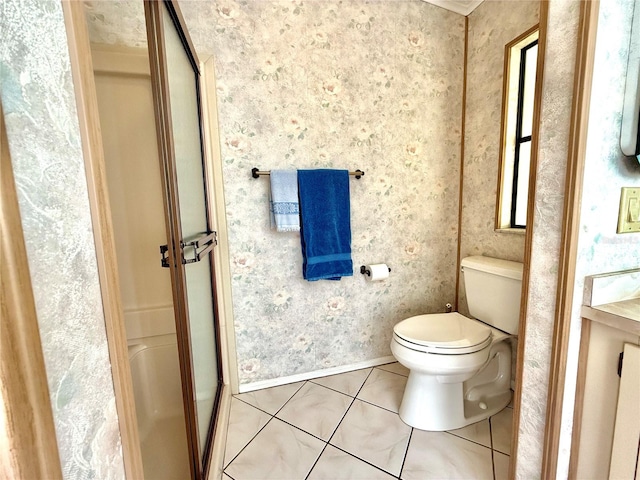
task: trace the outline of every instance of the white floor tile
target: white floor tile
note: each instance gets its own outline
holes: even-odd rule
[[[407,380],[407,377],[375,368],[356,397],[362,400],[392,411],[398,413]]]
[[[326,441],[330,438],[352,402],[353,398],[341,393],[313,383],[307,382],[289,401],[276,416],[285,421],[300,428],[305,431]]]
[[[491,449],[491,435],[489,423],[488,419],[467,426],[459,429],[451,430],[450,433],[485,446]]]
[[[355,397],[372,369],[368,368],[366,369],[358,370],[330,376],[313,379],[312,382],[317,384],[322,385],[350,396]]]
[[[494,464],[495,480],[508,480],[509,476],[509,467],[510,457],[501,453],[494,451]]]
[[[325,443],[306,433],[277,419],[273,418],[267,425],[231,463],[224,472],[236,480],[253,479],[294,480],[298,479],[303,480],[307,475],[324,447]]]
[[[232,400],[225,456],[225,479],[288,479],[330,480],[353,479],[389,479],[400,476],[404,480],[421,479],[507,479],[508,475],[513,409],[507,408],[489,419],[449,432],[428,432],[412,429],[401,421],[397,414],[409,371],[396,362],[385,365],[237,395]],[[491,445],[494,449],[492,463]]]
[[[511,453],[511,446],[512,424],[513,410],[509,408],[506,408],[497,414],[491,417],[491,428],[493,444],[493,448],[498,451],[508,455]]]
[[[232,398],[225,451],[224,462],[225,467],[231,461],[271,418],[271,416],[256,408],[251,406],[236,398]]]
[[[430,432],[414,429],[401,476],[402,480],[455,479],[464,479],[493,480],[492,458],[490,449],[469,441],[444,432]]]
[[[332,438],[330,443],[396,476],[400,473],[410,434],[411,428],[402,422],[397,414],[369,404],[356,399],[352,405]]]
[[[395,478],[388,474],[328,444],[307,480],[391,480]]]
[[[298,382],[290,384],[244,393],[237,395],[238,398],[274,416],[280,408],[297,392],[304,382]]]
[[[394,362],[376,367],[377,368],[402,375],[407,376],[408,376],[410,371],[405,367],[399,363],[398,362]]]

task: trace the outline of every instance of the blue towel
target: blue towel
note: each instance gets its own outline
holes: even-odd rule
[[[353,276],[353,266],[351,257],[350,204],[348,170],[298,170],[298,183],[300,202],[301,232],[301,241],[303,261],[303,277],[310,281],[325,279],[339,280],[341,276]]]
[[[275,227],[278,232],[300,232],[297,173],[295,170],[272,170],[270,176],[270,194],[271,228]]]

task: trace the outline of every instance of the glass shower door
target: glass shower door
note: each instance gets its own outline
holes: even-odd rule
[[[167,195],[166,208],[170,226],[169,265],[171,269],[177,308],[176,319],[186,417],[193,478],[201,479],[209,460],[215,415],[221,382],[219,358],[212,251],[216,244],[215,232],[212,231],[208,206],[207,182],[203,151],[199,81],[199,66],[177,8],[172,2],[147,1],[145,5],[149,34],[154,96],[160,110],[159,141],[161,145]]]

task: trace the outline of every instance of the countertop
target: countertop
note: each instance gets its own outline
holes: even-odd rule
[[[640,335],[640,298],[633,299],[593,306],[583,305],[581,313],[583,317],[612,327]]]

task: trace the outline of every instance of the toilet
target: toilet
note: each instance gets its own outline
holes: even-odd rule
[[[461,266],[469,311],[473,319],[456,312],[418,315],[404,320],[394,326],[391,350],[395,358],[410,371],[399,412],[401,419],[410,426],[426,431],[442,431],[460,428],[487,418],[505,408],[511,401],[511,342],[518,330],[523,264],[516,262],[482,256],[471,256],[462,260]]]

